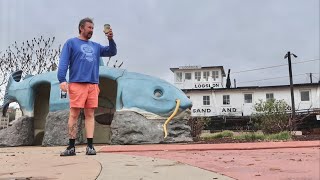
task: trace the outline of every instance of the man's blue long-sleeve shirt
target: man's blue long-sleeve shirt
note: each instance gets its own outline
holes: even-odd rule
[[[114,40],[109,40],[109,46],[103,46],[95,42],[82,40],[76,37],[67,40],[63,47],[60,57],[59,65],[58,70],[58,74],[57,74],[59,82],[66,82],[66,74],[69,67],[69,82],[77,82],[90,83],[99,84],[99,63],[100,57],[109,57],[113,56],[117,54],[117,49]]]

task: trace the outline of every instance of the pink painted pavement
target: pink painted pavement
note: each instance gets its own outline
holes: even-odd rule
[[[105,146],[100,149],[100,152],[113,152],[131,155],[138,155],[173,160],[225,175],[236,179],[245,180],[253,179],[262,180],[287,180],[291,179],[298,180],[320,180],[320,141],[291,141],[289,142],[272,142],[250,143],[215,144],[177,144],[143,145]]]

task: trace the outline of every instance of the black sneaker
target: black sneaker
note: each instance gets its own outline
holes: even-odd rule
[[[69,149],[68,148],[63,152],[61,152],[60,156],[72,156],[76,155],[75,148],[76,147],[73,147]]]
[[[96,155],[96,151],[95,151],[94,147],[90,148],[91,147],[87,146],[86,151],[86,155]]]

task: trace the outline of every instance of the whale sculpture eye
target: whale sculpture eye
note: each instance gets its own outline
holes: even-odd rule
[[[154,96],[159,98],[159,96],[160,98],[163,94],[162,90],[158,89],[157,88],[154,92]]]

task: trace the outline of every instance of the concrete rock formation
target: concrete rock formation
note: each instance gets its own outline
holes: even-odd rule
[[[13,125],[8,127],[8,128],[0,130],[0,146],[22,146],[33,145],[34,137],[34,133],[33,118],[31,117],[22,116],[13,123]]]
[[[135,112],[129,111],[120,111],[115,113],[114,118],[111,124],[111,132],[112,130],[111,143],[114,144],[146,144],[155,143],[184,142],[188,142],[192,141],[191,132],[190,126],[187,125],[187,119],[173,119],[168,125],[168,138],[164,139],[163,125],[166,119],[148,119],[141,115]]]
[[[43,147],[44,146],[67,145],[69,140],[68,135],[68,127],[67,127],[69,115],[69,110],[61,110],[63,111],[49,112],[48,115],[46,119],[45,131],[42,143]],[[85,142],[83,137],[82,130],[84,128],[83,124],[84,120],[83,116],[80,115],[79,119],[78,120],[78,126],[77,133],[76,144],[80,144]]]

